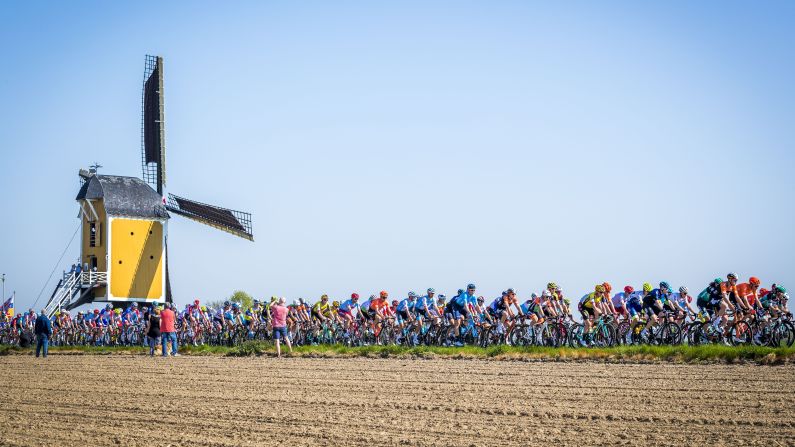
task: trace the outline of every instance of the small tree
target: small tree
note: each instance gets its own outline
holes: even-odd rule
[[[243,309],[247,309],[253,306],[253,299],[251,295],[244,291],[240,290],[235,290],[232,294],[229,299],[230,301],[239,303]]]

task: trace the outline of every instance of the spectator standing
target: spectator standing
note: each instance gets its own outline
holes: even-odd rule
[[[52,328],[50,320],[46,315],[45,311],[43,308],[35,322],[35,326],[34,331],[37,337],[36,356],[38,358],[43,347],[43,357],[48,357],[48,350],[49,338],[52,333]]]
[[[175,331],[175,314],[172,309],[173,305],[167,302],[165,309],[160,312],[160,328],[162,348],[162,354],[164,358],[168,356],[167,346],[170,341],[172,346],[170,356],[178,356],[178,348],[177,339]]]
[[[287,333],[286,320],[288,312],[288,309],[285,305],[285,297],[280,297],[278,302],[271,305],[271,311],[273,331],[273,337],[275,341],[277,356],[281,357],[280,341],[283,338],[288,347],[289,351],[292,353],[291,343]]]
[[[157,307],[154,312],[148,313],[147,324],[145,331],[150,349],[150,356],[154,356],[155,347],[160,343],[161,332],[160,329],[161,322],[160,317],[160,311]]]

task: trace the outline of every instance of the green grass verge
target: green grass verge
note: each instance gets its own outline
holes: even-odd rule
[[[298,346],[289,357],[329,358],[364,357],[369,358],[416,358],[485,359],[527,361],[578,361],[631,362],[653,362],[658,361],[692,363],[704,362],[723,363],[748,362],[773,365],[795,362],[795,348],[770,348],[753,346],[731,347],[716,345],[691,347],[687,346],[626,346],[607,348],[562,348],[498,346],[483,348],[469,346],[461,347],[423,347],[382,346],[348,347],[340,345]],[[276,354],[273,344],[262,342],[248,342],[236,347],[210,346],[181,346],[179,352],[185,355],[223,355],[237,357],[260,356],[272,356]],[[118,354],[139,355],[148,354],[148,347],[106,347],[74,346],[70,347],[50,347],[52,353],[79,355],[83,354],[102,355]],[[29,353],[33,350],[9,346],[0,346],[0,355]]]

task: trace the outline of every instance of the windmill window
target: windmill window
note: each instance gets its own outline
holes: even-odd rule
[[[89,235],[89,246],[92,247],[96,247],[97,236],[97,232],[96,223],[94,222],[90,222]]]
[[[150,255],[150,260],[153,260],[154,259],[153,255]]]
[[[122,260],[119,260],[118,263],[119,264],[121,265],[122,264]]]
[[[130,235],[133,236],[134,236],[134,232],[130,232]]]

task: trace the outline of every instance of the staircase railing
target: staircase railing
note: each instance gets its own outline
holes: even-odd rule
[[[89,288],[99,284],[107,283],[107,272],[84,271],[79,274],[73,272],[65,273],[56,290],[48,303],[45,307],[46,314],[51,317],[58,310],[68,304],[74,296],[76,291],[79,289]]]

